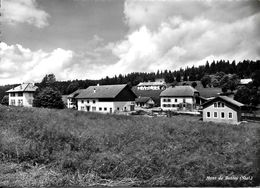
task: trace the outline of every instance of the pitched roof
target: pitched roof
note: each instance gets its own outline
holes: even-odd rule
[[[80,92],[84,90],[85,89],[79,89],[77,90],[72,93],[68,95],[67,94],[67,98],[71,98],[76,97],[74,96],[80,93]]]
[[[233,105],[237,107],[241,107],[245,105],[229,97],[225,96],[219,96],[217,97],[216,97],[208,101],[201,105],[204,106],[202,107],[207,106],[212,103],[218,100],[218,99],[226,101],[228,103]]]
[[[158,86],[165,85],[166,85],[165,82],[141,82],[136,86],[157,86],[160,85]]]
[[[32,92],[36,91],[36,90],[38,87],[31,83],[24,83],[26,84],[22,84],[7,91],[5,91],[9,93],[10,92]]]
[[[151,97],[139,97],[135,99],[135,103],[136,102],[142,103],[140,102],[144,103],[151,99]]]
[[[165,89],[167,90],[162,91],[160,95],[161,97],[166,96],[171,97],[175,97],[190,96],[194,96],[194,93],[199,91],[197,91],[197,90],[190,86],[174,86],[176,87],[172,87]]]
[[[128,84],[124,84],[120,85],[109,85],[93,86],[89,86],[88,88],[81,91],[78,96],[74,97],[77,98],[81,99],[84,98],[115,98],[127,85]]]

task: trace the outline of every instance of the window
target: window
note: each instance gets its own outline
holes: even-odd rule
[[[175,99],[175,102],[177,102],[177,99]]]
[[[15,105],[15,100],[13,98],[11,101],[11,105]]]
[[[32,99],[29,99],[28,102],[31,106],[32,103]]]
[[[221,112],[221,118],[225,118],[225,113],[223,112]]]
[[[230,111],[228,115],[229,119],[232,119],[233,117],[233,113],[231,112]]]
[[[168,99],[168,102],[171,102],[171,99]]]
[[[84,106],[81,106],[81,110],[84,110]]]
[[[221,103],[221,107],[224,108],[224,103]]]
[[[81,103],[84,103],[84,100],[81,100]]]
[[[172,107],[175,107],[175,104],[172,104]]]
[[[210,112],[207,112],[207,118],[210,118]]]
[[[18,93],[18,96],[23,96],[23,93]]]
[[[219,113],[215,112],[214,113],[214,118],[217,118],[217,114]]]
[[[89,103],[89,100],[87,100],[87,103]]]
[[[96,107],[92,107],[92,111],[96,111]]]
[[[105,106],[104,111],[107,111],[107,108]]]
[[[99,111],[102,111],[102,107],[99,107]]]
[[[167,107],[171,107],[171,104],[167,104]]]
[[[117,108],[118,112],[120,109],[118,106]]]
[[[214,103],[214,108],[217,108],[217,103]]]
[[[93,104],[95,104],[95,102],[97,101],[93,100]]]
[[[163,104],[163,107],[166,107],[166,104]]]
[[[18,101],[18,106],[23,106],[23,101],[24,100],[20,99]]]
[[[11,98],[12,97],[15,97],[15,93],[10,93]]]
[[[185,97],[184,99],[183,97],[183,103],[187,102],[186,101]]]
[[[166,99],[163,99],[163,102],[166,102]]]
[[[183,105],[184,109],[186,106],[184,103]]]

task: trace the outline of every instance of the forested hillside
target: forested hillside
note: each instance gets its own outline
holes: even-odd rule
[[[254,75],[259,75],[260,69],[260,60],[253,61],[251,60],[245,60],[240,62],[220,60],[221,61],[213,61],[210,63],[207,61],[205,65],[197,67],[188,67],[184,69],[182,68],[178,70],[165,70],[163,71],[159,70],[156,72],[147,73],[145,72],[135,72],[125,75],[120,74],[113,77],[108,77],[98,80],[88,80],[90,79],[82,80],[55,81],[54,86],[64,95],[69,94],[78,89],[82,88],[86,88],[89,86],[98,84],[102,85],[109,84],[119,84],[126,83],[130,85],[130,86],[134,86],[141,82],[149,81],[153,81],[157,78],[165,78],[166,83],[170,83],[184,81],[191,81],[200,80],[206,75],[210,75],[222,72],[226,74],[236,74],[238,78],[250,78]],[[4,92],[15,85],[7,85],[5,86],[0,86],[0,101],[6,93]]]

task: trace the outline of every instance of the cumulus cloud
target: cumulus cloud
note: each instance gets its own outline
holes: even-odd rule
[[[112,73],[116,74],[114,70],[109,73],[106,70],[114,64],[110,62],[117,62],[119,59],[111,54],[112,46],[108,45],[102,46],[97,46],[98,41],[102,41],[100,37],[94,36],[92,41],[91,39],[88,44],[90,45],[89,49],[83,52],[76,52],[69,50],[58,48],[48,52],[41,50],[34,51],[19,44],[13,45],[9,45],[4,42],[0,43],[0,54],[1,58],[0,65],[0,85],[27,82],[40,82],[46,74],[54,73],[58,80],[88,79],[98,79],[107,75],[114,75]],[[92,50],[90,47],[94,47]]]
[[[58,48],[49,53],[41,50],[33,51],[18,44],[14,45],[8,45],[3,42],[0,45],[0,54],[1,58],[0,69],[0,84],[9,83],[14,83],[27,82],[32,81],[32,82],[41,80],[45,74],[52,73],[57,74],[59,79],[67,79],[67,76],[70,74],[69,69],[71,61],[73,57],[73,52],[69,50],[66,50]]]
[[[37,4],[36,0],[4,0],[2,4],[2,21],[6,23],[14,25],[14,24],[21,23],[27,23],[35,26],[39,28],[40,28],[44,27],[48,25],[48,20],[47,20],[49,16],[45,11],[38,8],[37,9]]]
[[[124,9],[125,21],[129,28],[129,32],[125,39],[114,44],[113,54],[120,59],[117,63],[110,68],[124,73],[134,71],[155,71],[159,69],[176,69],[181,67],[204,64],[206,60],[217,59],[241,60],[246,59],[259,59],[260,55],[260,44],[258,38],[260,13],[259,12],[259,2],[253,1],[198,1],[192,0],[188,1],[131,1],[126,0]]]

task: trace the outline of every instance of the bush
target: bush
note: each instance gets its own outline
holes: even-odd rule
[[[47,87],[40,91],[36,92],[33,102],[33,106],[36,107],[53,108],[61,109],[65,107],[63,101],[62,102],[62,97],[59,91],[56,90],[52,88],[48,87]]]

